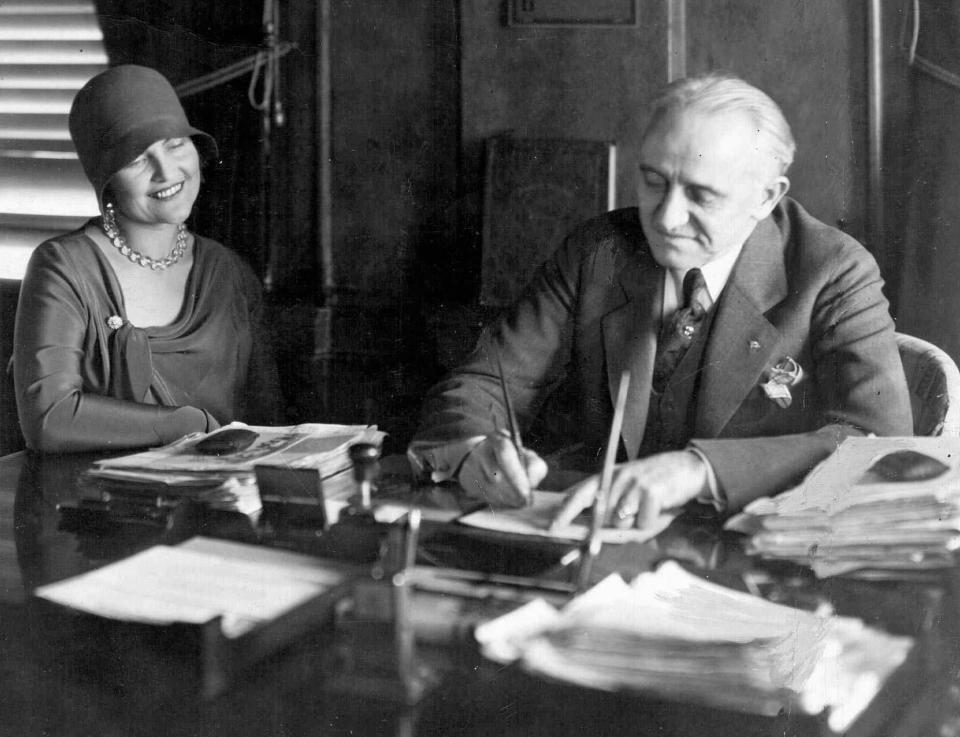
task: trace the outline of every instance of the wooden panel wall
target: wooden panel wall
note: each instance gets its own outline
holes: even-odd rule
[[[852,3],[845,0],[807,0],[787,3],[764,0],[696,0],[688,3],[688,72],[692,74],[712,69],[723,69],[738,74],[770,94],[782,107],[799,146],[791,175],[792,193],[813,215],[862,239],[865,233],[866,141],[866,108],[865,3]]]
[[[667,78],[666,2],[640,2],[639,24],[634,27],[507,27],[502,21],[501,0],[462,0],[462,20],[463,138],[461,151],[467,187],[478,187],[483,140],[508,131],[520,137],[573,138],[617,142],[619,148],[618,205],[632,205],[638,179],[634,162],[644,121],[645,106]]]
[[[334,279],[342,302],[354,291],[369,303],[395,305],[407,299],[409,272],[414,261],[417,243],[423,238],[456,181],[456,9],[451,4],[424,0],[396,0],[375,2],[332,2],[333,176],[333,236],[336,246]]]
[[[953,79],[935,76],[933,68],[907,66],[906,43],[901,43],[890,58],[891,81],[898,84],[899,104],[891,110],[888,159],[899,166],[899,176],[888,185],[887,198],[893,218],[888,222],[889,232],[898,249],[890,255],[900,277],[896,314],[899,329],[932,342],[947,352],[955,362],[960,362],[960,292],[956,286],[960,277],[960,210],[957,205],[960,194],[960,138],[956,123],[960,110],[960,88]],[[917,50],[922,60],[955,74],[959,11],[956,2],[919,2],[920,18]],[[913,29],[912,4],[904,0],[897,4],[906,32],[899,35],[891,22],[891,41],[908,38]]]
[[[429,352],[422,350],[422,295],[450,273],[438,271],[431,254],[445,249],[450,231],[447,226],[458,175],[459,105],[458,11],[456,4],[434,0],[384,0],[373,2],[329,2],[329,40],[330,128],[323,132],[315,120],[316,136],[329,135],[331,147],[331,240],[329,258],[319,260],[314,274],[312,302],[288,306],[281,318],[288,329],[284,364],[300,372],[290,380],[306,386],[291,410],[296,419],[381,422],[399,436],[410,422],[426,382],[437,378]],[[315,254],[321,251],[318,212],[313,210]],[[312,343],[303,344],[309,303],[313,329],[305,332]],[[320,169],[318,159],[292,162]],[[320,199],[315,189],[309,204],[315,208]],[[316,66],[312,78],[316,85],[322,75]],[[306,14],[312,4],[304,4],[299,12]],[[311,98],[317,110],[316,93]]]

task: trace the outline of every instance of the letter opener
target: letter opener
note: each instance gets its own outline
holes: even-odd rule
[[[581,549],[577,586],[578,593],[584,591],[588,585],[593,561],[599,553],[602,545],[600,534],[607,512],[617,450],[621,433],[630,378],[630,370],[624,370],[621,375],[617,394],[614,414],[607,443],[599,487],[592,506],[592,516],[589,534]]]

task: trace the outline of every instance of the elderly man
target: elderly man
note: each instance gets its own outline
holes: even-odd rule
[[[776,493],[796,482],[847,434],[909,435],[912,427],[910,403],[879,272],[873,257],[855,240],[811,217],[800,205],[786,197],[795,144],[783,113],[767,95],[738,78],[708,75],[672,83],[655,103],[641,145],[638,207],[609,212],[578,227],[544,266],[524,297],[483,335],[469,360],[429,392],[420,428],[408,452],[414,464],[437,480],[457,476],[465,492],[504,506],[520,506],[547,474],[547,465],[534,451],[515,447],[502,430],[507,422],[497,375],[499,358],[520,420],[528,423],[553,391],[566,392],[581,445],[580,470],[597,473],[621,372],[628,368],[632,376],[611,495],[610,525],[645,527],[662,512],[695,500],[712,503],[719,511],[734,511],[758,496]],[[566,523],[593,500],[599,481],[593,474],[571,487],[557,523]]]

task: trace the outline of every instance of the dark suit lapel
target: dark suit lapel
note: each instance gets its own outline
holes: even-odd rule
[[[774,219],[769,217],[757,226],[745,245],[720,299],[705,353],[696,419],[695,436],[708,438],[717,436],[752,389],[760,380],[765,368],[770,366],[780,338],[780,331],[766,319],[765,313],[785,298],[787,291],[783,239]]]
[[[618,259],[616,265],[622,290],[612,295],[602,322],[608,384],[611,403],[615,403],[622,371],[630,369],[631,377],[626,406],[622,434],[625,449],[630,460],[635,458],[641,443],[647,417],[656,349],[657,331],[662,303],[663,270],[644,252]]]

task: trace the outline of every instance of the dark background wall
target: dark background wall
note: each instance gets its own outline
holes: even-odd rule
[[[335,245],[334,280],[343,301],[355,294],[366,303],[397,305],[407,300],[419,244],[433,236],[439,214],[447,208],[457,181],[458,116],[457,111],[457,14],[455,5],[424,0],[396,0],[392,2],[336,2],[331,5],[331,30],[333,118],[333,237]]]
[[[956,286],[960,277],[960,209],[956,206],[960,196],[960,134],[955,123],[960,112],[960,3],[931,0],[922,0],[904,7],[886,9],[892,33],[888,49],[890,74],[885,108],[888,121],[888,145],[884,161],[888,165],[887,209],[887,273],[893,275],[899,328],[943,347],[955,361],[960,361],[960,291]],[[909,55],[910,41],[915,41],[913,58]]]
[[[637,177],[632,162],[637,152],[645,105],[666,78],[667,36],[666,3],[641,3],[638,26],[612,27],[566,27],[506,26],[502,21],[501,0],[475,0],[462,2],[462,160],[471,191],[479,191],[483,144],[487,137],[507,132],[519,137],[568,138],[617,142],[620,164],[617,178],[618,206],[633,204]]]
[[[797,139],[797,156],[790,174],[793,196],[817,217],[830,224],[838,225],[862,240],[865,234],[865,188],[867,137],[866,108],[866,3],[853,3],[842,0],[809,0],[793,3],[770,2],[763,0],[700,0],[688,4],[688,70],[692,73],[724,68],[745,78],[767,92],[781,105]]]
[[[462,3],[463,161],[466,172],[480,172],[477,162],[485,137],[510,129],[518,136],[585,138],[616,141],[619,149],[618,205],[632,205],[637,179],[635,164],[647,103],[667,77],[667,3],[642,2],[637,28],[509,28],[500,23],[500,0],[476,0]],[[815,0],[802,3],[772,3],[761,0],[700,0],[687,4],[687,67],[690,74],[720,68],[737,74],[765,89],[782,105],[798,140],[799,156],[792,172],[793,193],[821,218],[833,224],[840,220],[860,234],[863,218],[862,170],[865,156],[865,13],[862,4],[831,0]]]

